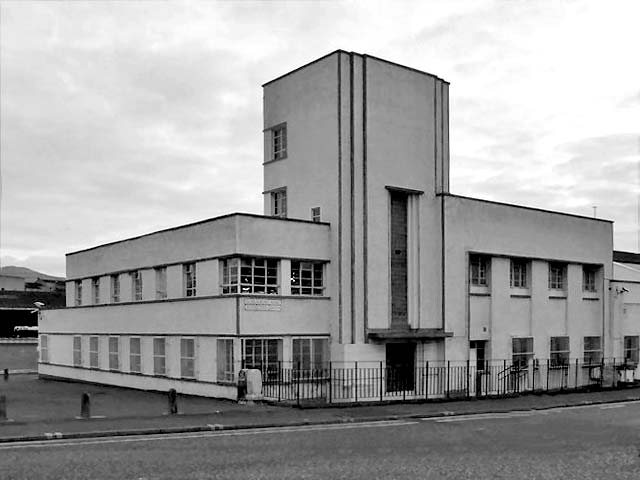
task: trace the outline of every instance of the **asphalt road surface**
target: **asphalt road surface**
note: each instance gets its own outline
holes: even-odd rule
[[[387,422],[186,434],[76,440],[56,440],[48,442],[0,445],[0,479],[197,479],[220,478],[247,479],[304,479],[308,478],[389,479],[395,478],[436,479],[640,479],[640,402],[541,411],[392,421]]]

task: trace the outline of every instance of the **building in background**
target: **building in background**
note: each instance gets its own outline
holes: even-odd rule
[[[449,192],[449,84],[436,76],[367,55],[337,51],[264,84],[264,215],[233,214],[67,254],[67,308],[47,311],[41,330],[40,374],[124,386],[236,398],[235,380],[240,366],[262,369],[264,381],[282,383],[284,366],[291,384],[305,371],[325,369],[327,365],[369,369],[368,378],[376,377],[375,392],[402,392],[403,398],[430,379],[417,373],[422,365],[466,364],[464,383],[490,372],[489,358],[503,366],[493,377],[516,375],[517,388],[528,388],[542,379],[541,361],[546,361],[547,383],[551,374],[568,375],[566,367],[573,359],[592,366],[606,358],[628,356],[625,327],[610,312],[609,280],[612,274],[612,221],[458,196]],[[586,368],[584,376],[595,379],[594,369]],[[575,382],[583,375],[576,361]],[[356,373],[355,384],[368,381]]]

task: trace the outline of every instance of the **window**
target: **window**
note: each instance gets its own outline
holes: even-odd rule
[[[529,337],[524,338],[512,338],[512,359],[513,367],[518,368],[527,368],[533,357],[533,338]]]
[[[599,364],[602,359],[601,336],[591,336],[589,337],[584,337],[584,355],[583,362],[586,364]]]
[[[81,336],[73,336],[73,366],[82,366],[82,340]]]
[[[154,370],[154,375],[166,375],[166,362],[165,355],[166,349],[165,338],[153,338],[153,348]]]
[[[48,350],[48,336],[46,335],[40,335],[40,361],[43,363],[48,363],[49,361]]]
[[[324,368],[326,360],[328,357],[328,343],[327,339],[293,338],[293,369],[316,370]]]
[[[469,258],[470,264],[470,284],[474,286],[488,286],[488,258],[481,255],[472,254]]]
[[[640,338],[639,336],[624,336],[624,356],[625,362],[628,362],[636,364],[639,362]]]
[[[318,262],[302,261],[291,261],[291,295],[323,295],[323,264]]]
[[[244,351],[243,356],[244,368],[253,368],[262,370],[264,372],[277,369],[278,363],[281,357],[281,349],[282,341],[277,339],[244,339]]]
[[[567,366],[569,363],[570,350],[569,337],[567,336],[550,337],[550,367],[560,367]]]
[[[129,363],[130,361],[129,371],[135,373],[141,373],[141,341],[140,337],[130,337],[129,342]]]
[[[274,127],[271,131],[272,131],[272,154],[273,160],[276,160],[286,158],[287,154],[287,133],[286,124],[285,124]]]
[[[138,301],[142,300],[142,292],[143,288],[142,281],[142,276],[140,270],[135,271],[131,272],[132,288],[132,301]]]
[[[89,366],[92,368],[99,368],[99,337],[95,336],[91,336],[89,340]]]
[[[196,295],[196,267],[195,263],[183,264],[184,291],[184,297],[192,297]]]
[[[235,380],[234,375],[234,366],[233,343],[233,339],[217,339],[217,378],[219,382],[232,382]]]
[[[486,367],[486,346],[487,342],[480,340],[478,341],[470,341],[470,349],[475,349],[476,357],[476,367],[477,371],[484,371]]]
[[[111,299],[113,303],[118,303],[120,300],[120,282],[119,275],[115,274],[117,275],[111,275]]]
[[[510,284],[511,288],[528,288],[527,276],[528,262],[525,260],[515,259],[511,259],[510,276]]]
[[[287,217],[287,195],[286,188],[271,192],[271,216],[285,218]]]
[[[583,291],[588,292],[596,292],[596,275],[597,269],[594,267],[584,265],[583,268]]]
[[[167,271],[166,267],[159,267],[155,269],[156,287],[156,300],[162,300],[167,298]]]
[[[311,210],[311,217],[313,222],[320,222],[321,220],[321,211],[320,207],[312,207]]]
[[[550,289],[563,290],[565,287],[565,265],[557,263],[549,263],[549,269],[548,288]]]
[[[99,290],[100,286],[100,279],[99,277],[95,277],[91,279],[92,291],[92,296],[93,304],[99,304],[100,302],[100,294]]]
[[[82,304],[82,280],[76,280],[75,283],[75,305],[77,306],[81,306]]]
[[[119,357],[119,337],[111,336],[109,339],[109,370],[120,370]]]
[[[272,259],[246,258],[233,258],[223,260],[223,281],[222,290],[223,294],[238,293],[247,293],[278,294],[279,290],[278,285],[278,260]]]
[[[191,338],[181,338],[181,377],[186,378],[195,378],[195,339]]]

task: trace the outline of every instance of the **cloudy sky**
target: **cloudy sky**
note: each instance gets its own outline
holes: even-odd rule
[[[64,275],[64,256],[66,252],[235,211],[261,213],[262,165],[261,84],[337,48],[371,54],[436,74],[451,83],[451,192],[459,194],[591,216],[597,204],[597,216],[615,221],[614,247],[623,250],[638,250],[638,199],[640,195],[640,1],[490,1],[354,2],[350,1],[242,1],[238,2],[0,1],[1,229],[1,264],[26,266],[55,275]]]

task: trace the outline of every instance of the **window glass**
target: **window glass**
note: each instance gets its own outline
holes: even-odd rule
[[[511,259],[510,278],[510,286],[513,288],[528,288],[527,274],[528,266],[528,262],[525,260],[515,259]]]
[[[231,382],[235,381],[234,370],[233,339],[217,339],[217,375],[218,381],[225,382]]]
[[[154,375],[166,375],[165,352],[166,347],[164,338],[154,338],[153,341]]]
[[[195,378],[195,339],[191,338],[181,338],[181,376],[184,378]]]
[[[135,373],[141,373],[141,339],[138,337],[132,337],[129,339],[130,355],[130,366],[129,371]]]
[[[569,342],[569,337],[565,336],[559,336],[555,337],[550,337],[550,367],[556,367],[565,366],[569,364],[570,347]]]

